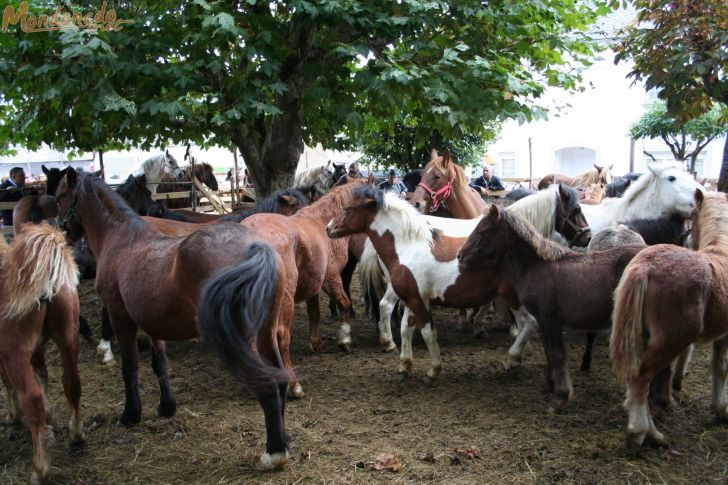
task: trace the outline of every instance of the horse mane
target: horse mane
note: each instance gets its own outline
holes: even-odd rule
[[[309,205],[307,197],[299,190],[295,188],[289,188],[275,192],[259,202],[253,207],[242,212],[229,214],[218,219],[218,223],[226,221],[233,222],[240,222],[251,215],[258,213],[277,213],[280,207],[279,197],[286,195],[295,198],[300,207],[305,207]]]
[[[555,229],[555,222],[556,203],[558,184],[554,184],[549,187],[534,194],[523,198],[515,202],[506,209],[506,211],[512,211],[532,222],[533,226],[539,234],[545,238],[550,238]],[[575,194],[567,190],[571,197],[575,198]]]
[[[425,219],[410,203],[394,194],[376,190],[368,186],[358,187],[354,194],[354,198],[371,198],[375,200],[379,212],[384,214],[393,216],[397,220],[393,225],[398,228],[398,233],[407,241],[414,241],[425,242],[430,248],[434,243],[436,232]]]
[[[546,261],[556,261],[573,254],[573,251],[545,238],[538,233],[532,224],[519,214],[508,210],[500,211],[500,215],[503,219],[512,229],[521,240],[532,248],[538,257]]]
[[[118,227],[122,228],[125,232],[129,232],[130,238],[133,239],[146,225],[145,221],[131,208],[126,201],[101,179],[89,173],[90,174],[82,174],[79,182],[75,190],[85,197],[93,197],[93,199],[104,205],[103,199],[110,199],[115,210],[112,210],[110,216],[115,219],[121,224]]]
[[[294,177],[294,185],[306,184],[311,183],[311,179],[312,179],[321,174],[325,170],[325,165],[319,165],[321,166],[311,167],[304,170],[296,173]]]
[[[343,208],[350,203],[353,194],[356,189],[366,182],[354,183],[334,187],[327,193],[314,203],[302,208],[293,216],[302,215],[306,215],[310,216],[320,214],[324,215],[330,218],[334,216],[336,212]],[[331,212],[330,216],[326,215]]]
[[[589,170],[574,177],[573,182],[573,186],[577,187],[586,186],[597,183],[599,182],[601,173],[594,168]]]
[[[0,248],[4,278],[4,307],[2,311],[3,318],[10,319],[22,318],[39,305],[41,300],[50,300],[65,286],[75,288],[78,284],[78,272],[71,249],[65,242],[65,237],[61,231],[47,224],[43,223],[38,225],[28,225],[9,245],[3,241]]]
[[[728,253],[728,200],[725,193],[717,192],[719,193],[704,193],[702,202],[698,213],[699,243],[699,250],[707,249],[709,247],[713,247]]]

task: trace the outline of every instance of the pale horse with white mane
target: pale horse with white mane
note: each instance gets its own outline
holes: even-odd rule
[[[138,169],[131,174],[135,177],[139,177],[145,174],[146,182],[146,187],[151,191],[152,195],[156,194],[160,182],[166,173],[180,181],[184,179],[184,174],[182,170],[178,165],[177,161],[169,152],[169,150],[165,150],[165,152],[144,161]]]
[[[596,205],[583,205],[582,210],[591,229],[594,234],[616,223],[623,223],[638,219],[657,219],[677,214],[685,218],[689,217],[694,205],[694,194],[696,189],[703,191],[703,187],[694,180],[692,176],[683,170],[680,162],[660,163],[651,162],[646,164],[647,170],[638,180],[632,183],[621,198],[608,198]]]
[[[362,287],[366,287],[368,283],[377,280],[372,276],[381,272],[384,279],[379,281],[386,284],[386,289],[379,287],[379,295],[383,290],[384,294],[380,302],[380,320],[378,324],[381,345],[388,351],[396,350],[391,330],[391,314],[399,298],[393,288],[386,268],[379,260],[371,242],[367,239],[360,263],[360,273],[362,280]],[[548,188],[524,198],[509,206],[506,210],[517,213],[528,220],[542,236],[565,244],[569,244],[556,230],[556,202],[559,185],[553,185]],[[422,215],[421,217],[430,227],[440,230],[445,236],[467,238],[483,217],[482,216],[471,219],[456,219]],[[515,318],[519,336],[527,329],[531,330],[521,338],[517,339],[508,351],[509,365],[516,365],[520,363],[526,339],[537,326],[537,322],[524,308],[512,309]],[[477,325],[483,326],[486,307],[482,307],[475,319]],[[403,353],[411,348],[411,342],[403,343]],[[421,243],[423,252],[427,249]],[[410,338],[412,333],[406,333]]]

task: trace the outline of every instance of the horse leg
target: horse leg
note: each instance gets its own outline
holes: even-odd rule
[[[263,384],[255,390],[256,397],[264,412],[266,432],[266,450],[260,457],[255,467],[260,470],[269,470],[277,468],[288,462],[289,458],[288,444],[291,437],[285,432],[285,409],[288,384],[279,384],[272,380]],[[277,348],[275,336],[270,335],[268,339],[258,339],[258,347],[260,355],[280,368],[286,367]]]
[[[93,333],[89,324],[87,320],[83,316],[79,315],[79,331],[80,335],[84,337],[85,340],[90,343],[93,339]]]
[[[292,323],[294,311],[294,302],[292,294],[287,292],[282,300],[279,315],[276,335],[279,352],[285,368],[287,368],[290,374],[290,380],[288,386],[288,395],[293,398],[304,398],[305,394],[300,383],[298,382],[294,371],[290,354],[290,327]]]
[[[690,344],[679,356],[676,362],[674,374],[673,373],[672,387],[673,391],[678,392],[682,391],[682,383],[687,370],[687,367],[691,359],[694,348],[694,344]]]
[[[102,364],[111,365],[114,363],[114,357],[111,348],[111,341],[113,338],[113,331],[109,317],[108,311],[104,305],[101,311],[101,338],[99,341],[96,352],[97,355],[100,359]]]
[[[358,260],[349,252],[349,257],[346,266],[342,270],[340,274],[341,279],[344,290],[346,295],[351,303],[351,293],[350,288],[353,274],[358,264]],[[350,318],[356,317],[356,313],[353,307],[353,304],[350,304],[349,310],[349,314]]]
[[[338,274],[331,278],[326,278],[323,288],[328,295],[335,300],[342,319],[337,339],[338,346],[346,351],[350,351],[351,341],[351,332],[349,311],[351,303],[344,290],[340,276]]]
[[[6,364],[5,368],[7,377],[13,389],[17,392],[21,406],[30,426],[33,444],[33,457],[30,483],[43,483],[47,480],[50,470],[50,459],[47,446],[52,439],[52,428],[46,424],[43,392],[35,376],[28,358],[24,355],[15,353],[12,357],[3,360]]]
[[[672,375],[672,370],[670,365],[656,373],[650,385],[648,396],[649,407],[651,415],[660,417],[671,403],[671,388],[670,384]]]
[[[467,309],[461,308],[458,312],[458,317],[457,330],[460,332],[465,332],[465,331],[469,325],[467,314]]]
[[[414,320],[411,316],[410,308],[406,306],[400,323],[401,339],[401,343],[400,362],[398,372],[401,380],[405,380],[411,371],[413,357],[412,346],[412,339],[414,332]]]
[[[30,361],[36,380],[40,386],[45,412],[46,424],[50,426],[54,425],[52,408],[47,397],[46,391],[48,383],[48,372],[45,357],[45,346],[43,342],[40,342],[31,355]]]
[[[491,304],[479,307],[475,313],[473,319],[473,330],[475,338],[482,338],[486,337],[486,332],[485,328],[486,322],[486,317],[489,310],[490,305]]]
[[[320,336],[319,330],[320,312],[320,295],[318,294],[306,301],[306,305],[309,324],[309,336],[310,348],[312,352],[317,353],[321,352],[324,348],[324,345]],[[334,301],[330,298],[330,302]]]
[[[379,339],[380,345],[384,348],[386,352],[396,351],[397,347],[393,339],[391,327],[391,316],[399,297],[396,294],[391,284],[388,284],[385,294],[380,302],[378,306],[380,319],[378,320],[379,332]]]
[[[439,348],[437,340],[437,332],[432,323],[431,317],[420,329],[421,334],[427,346],[431,359],[431,365],[427,372],[428,381],[433,381],[440,374],[442,367],[442,362]]]
[[[521,328],[514,342],[508,351],[508,360],[506,364],[506,369],[511,369],[520,367],[522,362],[522,357],[523,351],[529,339],[538,325],[534,317],[522,306],[513,311],[517,326]]]
[[[548,362],[549,375],[553,376],[554,387],[550,410],[557,412],[564,410],[572,393],[572,388],[568,371],[566,367],[566,355],[561,326],[558,321],[543,319],[539,320],[539,326],[543,337],[546,354]]]
[[[141,418],[141,403],[139,393],[139,355],[137,339],[137,325],[128,316],[119,316],[113,315],[110,322],[113,326],[114,332],[117,337],[120,348],[122,360],[122,372],[125,388],[125,405],[124,410],[119,418],[119,422],[125,426],[130,426],[138,423]]]
[[[164,340],[156,339],[151,338],[152,367],[158,379],[160,390],[160,400],[158,408],[158,415],[166,418],[174,416],[176,409],[176,398],[169,384],[169,374],[168,361],[166,351],[166,344]]]
[[[728,374],[728,338],[724,338],[715,341],[713,345],[714,349],[712,362],[713,372],[713,394],[712,399],[713,408],[719,421],[728,421],[728,403],[726,399],[726,394],[725,390],[726,378]]]
[[[589,372],[591,366],[593,351],[593,347],[597,334],[594,332],[587,332],[586,337],[586,344],[584,353],[582,359],[580,370],[583,372]]]
[[[6,420],[7,423],[13,425],[20,424],[21,421],[20,406],[17,393],[14,389],[1,362],[0,363],[0,378],[2,379],[6,392],[7,411]]]

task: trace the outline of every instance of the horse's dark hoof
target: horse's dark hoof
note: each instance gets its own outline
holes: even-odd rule
[[[132,413],[125,411],[119,418],[119,423],[125,427],[129,427],[135,425],[139,423],[141,419],[141,413]]]
[[[407,380],[409,378],[409,374],[408,372],[404,372],[400,371],[402,372],[398,372],[398,379],[403,382]]]
[[[558,398],[553,398],[549,407],[549,412],[559,414],[565,411],[568,403],[568,399]]]
[[[584,373],[589,373],[590,371],[590,367],[591,367],[590,363],[582,363],[581,368],[580,366],[580,371]]]
[[[158,416],[165,418],[170,418],[174,416],[176,412],[176,400],[172,400],[166,403],[160,403],[157,410]]]

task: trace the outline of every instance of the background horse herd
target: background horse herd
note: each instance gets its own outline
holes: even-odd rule
[[[463,171],[446,150],[441,156],[434,151],[410,204],[358,180],[335,188],[321,172],[312,179],[320,185],[315,203],[295,191],[276,194],[253,210],[195,223],[147,216],[151,209],[151,190],[132,176],[118,195],[94,174],[78,174],[71,168],[55,172],[48,184],[52,197],[31,197],[17,205],[18,235],[9,246],[0,248],[5,279],[0,286],[5,304],[0,320],[3,336],[0,353],[9,419],[18,420],[22,408],[31,428],[34,448],[31,481],[43,481],[50,473],[49,443],[52,436],[44,393],[48,376],[40,342],[51,337],[62,350],[64,388],[71,406],[71,440],[82,441],[85,435],[79,412],[78,343],[79,310],[75,264],[61,232],[39,221],[54,217],[70,241],[82,239],[95,258],[95,284],[120,350],[125,398],[119,421],[129,427],[142,419],[137,335],[141,329],[151,340],[152,367],[159,385],[158,415],[170,418],[178,409],[171,385],[165,342],[199,337],[214,349],[227,369],[254,393],[265,416],[266,446],[255,466],[266,471],[289,462],[290,441],[285,416],[287,399],[304,397],[290,351],[294,304],[305,301],[309,323],[309,343],[312,351],[321,351],[319,296],[322,289],[336,305],[340,321],[337,342],[344,350],[352,347],[349,282],[356,262],[361,262],[362,287],[377,304],[380,342],[387,351],[396,349],[389,320],[398,299],[403,303],[399,373],[404,380],[413,372],[413,331],[419,328],[431,358],[427,379],[436,379],[443,365],[431,308],[437,306],[478,310],[476,329],[494,299],[500,319],[513,320],[516,340],[508,352],[510,368],[521,365],[523,347],[536,326],[540,329],[547,361],[546,382],[552,393],[551,410],[564,411],[572,393],[561,326],[587,330],[588,356],[597,331],[612,329],[610,348],[616,375],[627,383],[627,444],[636,451],[645,443],[663,445],[668,441],[656,428],[651,413],[660,415],[671,402],[671,389],[679,389],[691,344],[714,340],[713,407],[719,420],[728,418],[725,390],[726,366],[725,275],[728,205],[725,195],[707,193],[675,164],[653,164],[620,197],[581,207],[578,192],[562,183],[513,202],[487,204],[467,186]],[[678,242],[692,239],[692,250],[673,245],[629,244],[602,250],[584,248],[599,229],[644,232],[644,240],[659,244],[661,234],[674,243],[676,220],[682,224]],[[690,276],[674,284],[671,266]],[[160,156],[168,173],[177,173],[167,156]],[[688,239],[683,232],[690,217],[692,230]],[[680,363],[672,380],[672,361]]]

